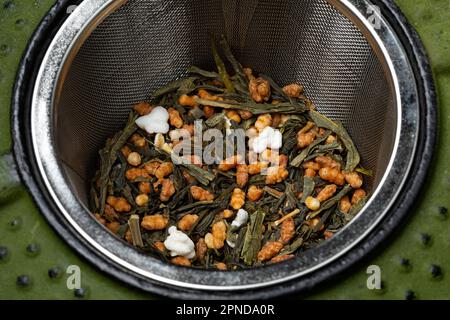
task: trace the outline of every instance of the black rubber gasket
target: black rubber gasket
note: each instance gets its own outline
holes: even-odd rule
[[[389,240],[408,215],[409,210],[417,199],[425,182],[428,170],[432,162],[437,135],[437,101],[432,73],[424,48],[417,33],[408,22],[398,7],[389,0],[373,0],[372,2],[381,8],[383,14],[396,32],[406,51],[413,67],[419,92],[420,114],[421,120],[416,155],[411,170],[404,187],[396,201],[385,217],[367,237],[348,252],[338,259],[315,271],[299,278],[280,284],[259,289],[228,292],[215,292],[186,289],[166,285],[134,274],[104,257],[93,248],[62,218],[42,182],[33,154],[31,144],[29,107],[33,88],[39,66],[50,41],[67,16],[66,8],[81,1],[59,0],[49,11],[33,35],[23,56],[18,70],[12,98],[12,126],[13,150],[21,178],[44,216],[57,233],[79,254],[101,270],[128,284],[146,291],[173,298],[198,299],[230,298],[235,299],[252,299],[271,298],[298,292],[306,293],[315,287],[327,285],[333,279],[347,275],[356,267],[357,262],[367,261],[381,246]]]

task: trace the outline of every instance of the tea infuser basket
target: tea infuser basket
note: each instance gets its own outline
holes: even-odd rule
[[[62,0],[57,2],[34,34],[20,66],[13,97],[13,130],[15,159],[23,182],[27,185],[40,209],[54,229],[78,252],[100,269],[133,286],[162,295],[181,298],[267,298],[311,288],[347,269],[383,242],[407,214],[423,183],[432,155],[436,129],[436,105],[434,87],[428,63],[420,41],[397,7],[390,0],[312,0],[292,1],[246,0],[184,0],[172,1],[142,0],[88,0],[75,2]],[[242,64],[272,77],[282,85],[296,81],[303,84],[307,94],[323,114],[344,123],[361,154],[363,166],[375,173],[366,181],[371,197],[358,216],[334,236],[317,247],[285,262],[252,269],[235,271],[203,270],[171,265],[140,252],[117,238],[97,222],[88,209],[89,181],[95,171],[99,150],[109,136],[122,128],[132,105],[148,98],[153,90],[180,76],[190,64],[213,70],[209,39],[210,33],[225,34],[235,55]],[[68,15],[67,7],[75,3],[78,7]]]

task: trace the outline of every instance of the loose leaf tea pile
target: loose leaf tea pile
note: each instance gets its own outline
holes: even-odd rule
[[[91,208],[98,221],[119,237],[141,250],[177,265],[231,270],[279,262],[297,256],[334,235],[361,210],[368,197],[363,188],[363,176],[372,173],[359,166],[360,156],[351,138],[343,126],[316,111],[312,102],[304,95],[302,85],[294,83],[281,87],[267,75],[255,75],[251,69],[242,67],[233,55],[223,35],[218,41],[212,38],[212,51],[217,71],[207,71],[195,66],[188,68],[189,76],[174,81],[152,93],[149,101],[135,105],[123,130],[108,139],[100,154],[99,168],[92,182],[91,195]],[[244,132],[244,152],[233,143],[237,130]],[[207,152],[214,160],[206,162],[201,159]],[[211,132],[215,134],[214,139],[204,139]],[[231,155],[223,150],[232,150]]]

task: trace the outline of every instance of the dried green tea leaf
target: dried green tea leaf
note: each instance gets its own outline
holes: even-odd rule
[[[177,209],[172,211],[174,213],[178,213],[185,212],[191,209],[198,207],[203,207],[212,205],[215,202],[211,200],[212,201],[199,201],[189,204],[183,206],[178,208]]]
[[[307,197],[311,196],[311,195],[313,192],[315,187],[315,183],[314,178],[306,176],[304,176],[303,179],[303,194],[300,200],[301,203],[304,203]]]
[[[268,102],[258,104],[250,97],[248,79],[242,66],[234,56],[224,36],[219,39],[220,56],[213,38],[211,45],[218,72],[208,71],[195,66],[188,68],[189,76],[171,82],[153,93],[150,100],[151,104],[174,109],[180,114],[182,122],[178,121],[176,112],[171,113],[169,119],[170,134],[159,133],[157,137],[137,128],[134,121],[138,114],[134,112],[123,130],[107,141],[100,153],[101,164],[91,183],[90,204],[92,212],[100,215],[99,219],[118,224],[116,235],[130,242],[130,234],[136,248],[170,263],[172,258],[167,250],[158,249],[160,242],[168,238],[168,227],[177,226],[197,245],[204,250],[204,244],[198,242],[211,230],[215,222],[223,220],[227,227],[227,241],[222,249],[207,249],[202,259],[190,259],[193,268],[217,268],[217,263],[225,263],[229,270],[242,269],[272,263],[258,261],[257,256],[263,244],[280,238],[283,222],[293,218],[295,234],[292,242],[283,248],[279,254],[287,254],[310,249],[320,244],[325,238],[323,228],[335,233],[363,208],[366,198],[357,204],[346,214],[340,212],[337,205],[343,195],[352,190],[349,186],[339,187],[335,196],[322,202],[320,209],[311,213],[303,203],[307,196],[314,196],[328,183],[319,176],[312,178],[304,176],[303,164],[320,156],[327,156],[339,163],[341,168],[353,168],[362,175],[371,173],[359,166],[359,155],[347,133],[340,123],[334,122],[316,112],[311,101],[305,96],[290,98],[272,78],[258,74],[269,82],[272,90]],[[195,119],[204,119],[200,127],[194,126],[197,132],[214,128],[225,134],[225,110],[238,110],[242,121],[231,120],[231,128],[247,130],[255,125],[258,115],[268,113],[277,118],[272,127],[280,130],[282,138],[281,154],[290,155],[283,177],[274,184],[266,185],[267,176],[263,173],[249,175],[245,185],[239,183],[242,194],[238,197],[245,200],[241,208],[251,213],[249,221],[238,228],[230,223],[237,210],[229,211],[233,190],[238,187],[238,169],[219,170],[218,163],[205,164],[199,167],[188,160],[185,148],[179,156],[173,150],[177,142],[175,138],[178,129],[196,124]],[[297,152],[297,134],[320,128],[320,136],[310,146]],[[139,218],[161,214],[165,222],[158,216],[148,219],[158,224],[166,224],[161,230],[149,230],[141,228]],[[193,155],[203,154],[209,145],[205,140],[197,144],[196,133],[187,146]],[[236,153],[238,149],[231,136],[227,134],[220,146]],[[256,201],[248,194],[249,186],[256,186],[263,190]],[[188,106],[179,104],[180,95],[189,95],[186,100],[193,99],[202,106],[196,108],[192,101],[187,101]],[[218,97],[210,100],[199,99],[201,88]],[[140,162],[128,160],[128,155],[134,152],[140,155]],[[306,218],[320,217],[319,222],[312,228]],[[335,141],[324,144],[332,131],[337,135]],[[243,153],[239,150],[241,156],[247,160],[247,152]],[[165,162],[172,162],[173,166],[161,166]],[[227,72],[228,65],[232,67],[233,75]],[[108,201],[108,208],[105,203],[107,196],[112,196]],[[199,199],[215,199],[208,201],[199,201]],[[220,157],[213,151],[212,157]],[[192,188],[201,186],[203,190]],[[156,147],[153,140],[161,147]]]
[[[258,210],[251,214],[244,240],[244,242],[241,253],[241,257],[247,265],[251,265],[255,263],[258,253],[261,247],[262,232],[262,228],[265,214],[262,210]]]
[[[217,48],[215,42],[215,38],[212,34],[211,39],[211,45],[214,61],[215,61],[218,72],[228,92],[235,92],[234,86],[233,85],[227,72],[225,65],[220,56],[217,50]]]
[[[156,90],[152,93],[152,98],[157,98],[159,97],[178,90],[180,87],[183,88],[189,87],[194,81],[198,79],[198,77],[185,77],[187,78],[183,78],[176,80],[175,80],[169,83],[165,86]]]
[[[330,208],[339,202],[346,194],[352,190],[352,189],[350,185],[345,185],[340,192],[331,198],[322,203],[320,209],[313,212],[309,213],[306,219],[311,219],[315,217],[321,213],[322,212]]]
[[[221,113],[217,113],[215,114],[207,120],[205,122],[206,125],[211,128],[216,127],[222,127],[225,122],[225,114]]]
[[[333,212],[335,212],[335,208],[331,207],[332,208],[327,209],[324,214],[323,213],[318,223],[313,228],[313,232],[317,232],[321,229],[324,224],[328,219]]]
[[[323,136],[313,141],[309,146],[302,150],[302,152],[293,159],[290,163],[291,166],[295,167],[299,167],[304,161],[311,151],[313,151],[315,147],[322,143],[327,139],[331,132],[327,131]]]
[[[373,171],[371,170],[366,169],[362,167],[359,167],[355,169],[355,171],[364,175],[371,177],[373,176]]]
[[[361,210],[365,205],[367,201],[368,197],[367,196],[363,198],[354,205],[351,208],[349,212],[345,216],[346,221],[349,221],[353,219]]]
[[[204,77],[209,78],[219,78],[220,76],[218,73],[204,70],[198,67],[194,66],[191,66],[187,68],[187,71],[191,73],[198,74]]]
[[[110,180],[109,175],[111,171],[113,165],[117,158],[117,152],[121,149],[128,139],[137,129],[135,122],[137,116],[131,111],[128,121],[123,130],[115,134],[113,138],[109,141],[105,147],[99,151],[101,161],[100,168],[100,175],[99,179],[100,191],[99,201],[100,205],[100,214],[103,214],[105,205],[108,185],[110,184]]]
[[[276,104],[261,103],[257,103],[252,101],[247,101],[242,103],[227,101],[229,102],[224,102],[207,100],[196,98],[196,102],[202,105],[205,105],[213,107],[219,107],[224,109],[228,109],[243,110],[248,111],[255,115],[270,113],[293,114],[303,113],[304,111],[301,106],[295,106],[288,102],[284,102]]]
[[[215,175],[193,164],[187,159],[181,157],[172,152],[170,153],[165,150],[156,147],[152,141],[146,140],[156,148],[162,153],[170,156],[173,161],[174,165],[180,165],[186,168],[191,176],[192,176],[203,185],[207,185],[215,179]]]
[[[285,94],[281,87],[270,77],[269,76],[264,74],[260,74],[260,78],[261,77],[267,80],[269,83],[274,92],[281,97],[285,99],[283,100],[289,101],[289,97]]]
[[[241,64],[237,61],[232,52],[226,39],[224,35],[222,34],[219,42],[226,57],[232,66],[236,75],[239,80],[240,84],[243,86],[243,90],[244,92],[247,84],[247,80],[243,71]]]
[[[142,247],[144,246],[141,234],[140,227],[140,222],[139,224],[140,219],[138,215],[131,215],[128,221],[128,225],[130,229],[131,234],[134,247],[135,246]]]
[[[355,146],[346,129],[339,123],[333,121],[325,116],[314,110],[310,110],[309,114],[311,118],[316,124],[319,127],[325,128],[330,130],[337,134],[340,138],[344,144],[347,150],[347,159],[345,169],[345,171],[353,171],[358,165],[360,161],[360,156]]]

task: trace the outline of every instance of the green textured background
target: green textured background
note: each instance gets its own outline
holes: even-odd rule
[[[439,132],[440,138],[436,153],[436,159],[427,184],[406,225],[381,252],[334,283],[300,296],[304,298],[337,299],[404,299],[407,291],[413,291],[417,299],[450,299],[450,220],[446,214],[440,214],[439,207],[450,207],[450,53],[450,0],[396,0],[398,4],[420,34],[431,60],[439,97],[440,127]],[[98,299],[153,299],[153,296],[129,287],[101,273],[77,255],[55,234],[36,208],[26,190],[22,188],[10,203],[0,204],[0,245],[9,248],[8,258],[0,260],[0,299],[76,299],[73,292],[66,288],[66,274],[56,279],[50,279],[47,274],[49,268],[57,266],[63,271],[69,265],[79,265],[82,271],[82,285],[87,291],[85,298]],[[10,100],[16,69],[30,35],[55,0],[0,0],[0,154],[7,153],[11,150],[10,121]],[[371,264],[380,265],[384,289],[379,291],[371,291],[366,288],[366,267]],[[16,285],[16,277],[23,274],[30,275],[31,285],[23,288]],[[430,266],[434,264],[441,267],[444,275],[433,279]],[[37,244],[40,249],[35,255],[27,252],[26,247],[30,244]],[[400,262],[402,258],[410,261],[410,267],[404,267]],[[426,245],[423,240],[423,234],[431,236]]]

